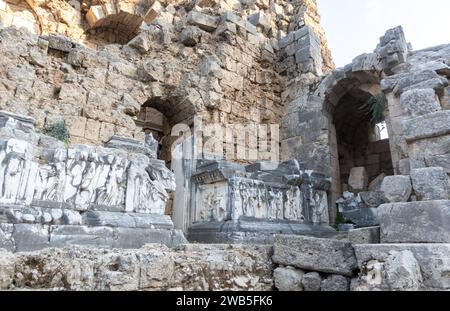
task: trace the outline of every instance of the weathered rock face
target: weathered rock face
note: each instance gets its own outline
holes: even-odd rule
[[[443,168],[437,167],[432,168],[416,169],[411,171],[411,176],[413,183],[414,190],[419,199],[424,201],[435,200],[445,200],[450,199],[450,183],[449,178],[446,172]]]
[[[396,245],[382,244],[380,245],[355,245],[355,251],[359,267],[362,272],[353,290],[382,290],[386,291],[393,290],[399,290],[403,291],[408,290],[448,290],[450,286],[448,278],[450,251],[449,244],[408,244]]]
[[[340,275],[331,275],[322,281],[321,287],[321,291],[340,292],[348,291],[350,287],[350,279],[344,276]]]
[[[203,116],[206,123],[252,123],[279,124],[283,113],[281,93],[285,75],[283,67],[278,65],[278,59],[284,58],[277,41],[298,29],[315,37],[312,42],[309,35],[302,36],[299,46],[292,46],[294,53],[301,49],[306,62],[316,58],[321,60],[313,64],[315,68],[305,68],[304,73],[317,70],[327,72],[334,67],[320,21],[315,1],[300,1],[294,5],[281,1],[268,5],[235,1],[232,6],[226,1],[184,1],[174,4],[169,1],[143,1],[139,0],[119,1],[73,1],[69,4],[61,0],[16,2],[0,0],[0,22],[5,26],[23,26],[34,34],[13,28],[2,28],[0,50],[4,56],[0,69],[5,74],[0,89],[2,93],[1,108],[33,116],[42,127],[56,119],[65,119],[70,126],[72,142],[105,142],[114,134],[142,139],[142,122],[136,127],[135,120],[147,123],[154,120],[140,120],[139,111],[145,102],[162,112],[172,125],[181,122],[191,123],[195,112]],[[20,101],[28,101],[29,107],[19,107]],[[22,59],[19,54],[28,55]]]
[[[384,178],[383,182],[381,186],[381,190],[384,194],[388,201],[392,203],[401,202],[407,202],[411,195],[412,191],[411,178],[408,176],[389,176]]]
[[[297,270],[292,268],[282,268],[280,267],[276,269],[275,268],[273,278],[274,278],[275,286],[279,291],[303,291],[303,287],[302,283],[304,274],[301,270]]]
[[[120,250],[97,250],[75,247],[63,249],[48,249],[41,252],[13,254],[0,250],[0,289],[32,288],[70,290],[123,290],[127,291],[136,290],[271,290],[273,285],[269,247],[245,246],[228,246],[224,245],[216,246],[187,245],[174,250],[159,245],[148,245],[141,249],[132,251]]]
[[[381,243],[450,243],[450,222],[449,218],[450,208],[450,201],[424,201],[422,202],[416,202],[389,204],[383,205],[378,209],[378,215],[380,220],[381,234]]]

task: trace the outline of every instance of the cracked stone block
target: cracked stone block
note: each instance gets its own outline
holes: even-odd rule
[[[347,277],[340,275],[331,275],[322,281],[321,286],[321,291],[338,292],[340,292],[349,291],[350,287],[350,279]]]
[[[49,247],[49,232],[48,227],[36,224],[14,224],[14,231],[12,235],[15,243],[17,252],[27,252],[39,250]]]
[[[450,201],[423,201],[421,202],[414,202],[387,204],[383,205],[378,208],[378,215],[380,220],[381,234],[381,243],[450,243]]]
[[[326,273],[352,276],[356,265],[356,261],[351,243],[349,242],[330,239],[324,239],[300,236],[284,236],[280,235],[275,238],[273,261],[278,264],[288,266],[293,266],[301,269]]]
[[[400,98],[400,103],[404,109],[411,116],[419,116],[434,112],[441,111],[442,109],[436,94],[433,89],[414,89],[403,93]]]
[[[385,177],[383,181],[381,186],[381,190],[384,194],[385,198],[391,203],[400,202],[407,202],[411,195],[412,191],[411,178],[408,176],[404,176],[399,175],[395,176],[391,176]]]
[[[194,11],[190,11],[188,15],[188,22],[189,24],[197,26],[204,30],[208,32],[212,32],[218,27],[220,19],[219,17],[212,16],[204,14],[199,12]]]
[[[419,200],[427,201],[432,200],[445,200],[450,199],[450,185],[448,176],[446,172],[443,168],[439,167],[431,167],[429,168],[413,169],[411,172],[411,176],[415,193]]]
[[[351,169],[349,178],[348,183],[352,191],[357,192],[361,192],[366,190],[368,186],[368,174],[365,168],[366,167],[355,167]]]

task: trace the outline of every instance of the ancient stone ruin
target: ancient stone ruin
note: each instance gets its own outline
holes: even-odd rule
[[[58,0],[40,1],[0,0],[0,289],[123,290],[280,290],[285,291],[450,290],[450,44],[414,51],[400,26],[386,32],[373,52],[357,56],[350,65],[335,69],[315,0],[122,0]]]

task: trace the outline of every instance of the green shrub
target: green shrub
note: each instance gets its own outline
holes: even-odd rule
[[[370,114],[371,122],[375,124],[381,123],[384,119],[383,113],[387,107],[387,99],[384,93],[380,93],[376,95],[375,95],[368,99],[366,103],[363,104],[360,108],[360,110],[366,111],[369,116]]]
[[[341,224],[346,224],[347,222],[344,217],[342,213],[338,212],[336,218],[335,223],[333,227],[337,230]]]
[[[44,128],[43,132],[47,135],[57,139],[67,144],[69,143],[70,136],[69,131],[64,121],[60,121],[50,124]]]

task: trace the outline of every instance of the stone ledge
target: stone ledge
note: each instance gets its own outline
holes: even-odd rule
[[[405,138],[408,143],[423,139],[431,138],[450,134],[450,111],[440,111],[438,112],[430,113],[426,115],[411,119],[404,122],[404,128]]]
[[[316,271],[326,273],[348,276],[353,276],[353,273],[357,266],[353,248],[350,242],[328,239],[323,239],[301,236],[286,236],[278,235],[275,240],[273,262],[285,266],[291,266],[310,271]]]

